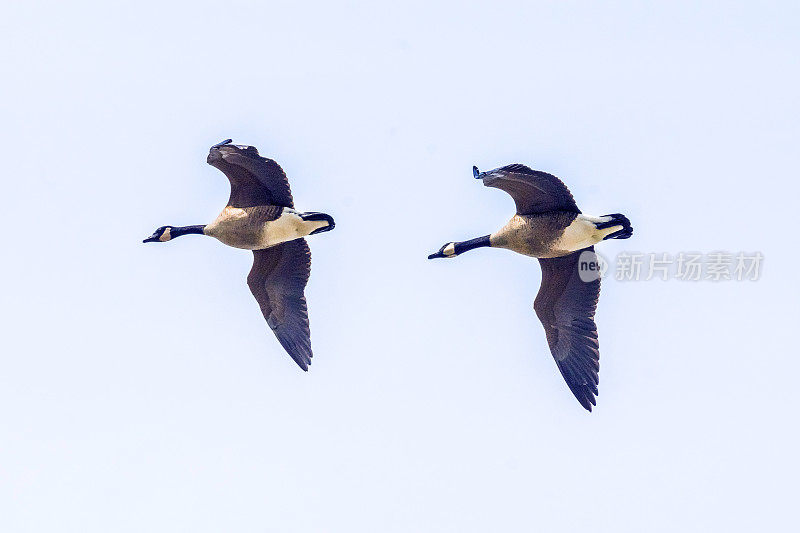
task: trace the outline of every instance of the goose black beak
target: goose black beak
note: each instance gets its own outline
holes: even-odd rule
[[[154,232],[154,234],[147,238],[142,241],[143,243],[154,242],[158,241],[158,237]]]
[[[222,146],[228,144],[232,143],[232,139],[227,139],[223,141],[212,146],[211,148],[217,148]]]
[[[478,166],[473,166],[473,175],[475,179],[481,179],[480,173],[477,167]]]
[[[429,255],[428,258],[429,259],[442,258],[447,257],[440,251],[436,251],[438,252]]]

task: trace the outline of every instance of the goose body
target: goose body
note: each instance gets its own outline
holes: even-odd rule
[[[247,278],[247,284],[258,303],[264,317],[283,347],[303,370],[307,370],[313,356],[310,341],[310,331],[304,290],[310,275],[310,251],[304,237],[333,229],[335,225],[332,217],[324,213],[296,211],[286,175],[275,161],[260,156],[253,146],[232,145],[230,139],[210,148],[207,162],[222,171],[230,181],[231,193],[227,204],[217,218],[209,224],[183,227],[162,226],[143,242],[165,242],[186,234],[202,234],[212,237],[229,246],[253,251],[255,261]]]
[[[307,236],[328,226],[328,220],[304,220],[301,213],[290,208],[279,206],[266,206],[238,207],[226,206],[217,218],[205,227],[204,233],[219,240],[228,246],[250,250],[265,249],[284,242]]]
[[[558,211],[550,213],[525,215],[516,214],[503,228],[490,235],[491,247],[505,248],[527,256],[538,258],[548,258],[559,257],[589,247],[603,240],[610,234],[623,228],[621,224],[598,230],[598,223],[613,221],[612,217],[595,217],[563,211]]]
[[[544,327],[550,351],[571,391],[585,409],[591,411],[598,391],[599,345],[594,316],[600,290],[599,267],[593,246],[603,240],[613,238],[628,239],[634,232],[627,218],[620,214],[591,216],[581,213],[567,187],[554,176],[517,163],[482,173],[473,167],[474,177],[483,181],[484,185],[506,191],[515,200],[516,212],[507,224],[492,234],[466,241],[446,243],[437,253],[429,255],[429,259],[455,257],[467,251],[481,247],[504,248],[539,260],[542,271],[542,283],[533,308]]]

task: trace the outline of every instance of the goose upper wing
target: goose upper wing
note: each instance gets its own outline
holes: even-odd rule
[[[261,157],[255,147],[226,144],[212,147],[207,160],[209,164],[221,170],[229,179],[231,186],[231,193],[228,205],[235,207],[246,207],[267,204],[294,208],[293,200],[288,180],[286,175],[278,163],[271,159]]]
[[[511,195],[516,204],[517,214],[527,215],[552,211],[561,211],[580,212],[569,190],[559,178],[544,172],[533,170],[523,164],[512,164],[488,172],[480,173],[474,167],[474,173],[483,180],[484,185],[501,189]]]
[[[264,317],[283,347],[302,369],[307,371],[312,357],[308,313],[304,290],[310,275],[310,250],[304,238],[289,241],[266,249],[254,251],[254,262],[247,279],[248,286],[258,302]]]
[[[539,260],[542,271],[541,287],[534,303],[535,312],[544,326],[549,347],[560,371],[572,392],[584,408],[591,411],[598,393],[599,351],[598,337],[594,316],[600,290],[600,279],[584,282],[579,275],[579,259],[582,252],[591,252],[592,256],[584,257],[587,264],[594,263],[594,269],[598,266],[593,246],[566,256]]]

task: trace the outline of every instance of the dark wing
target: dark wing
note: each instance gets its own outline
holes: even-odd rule
[[[294,208],[293,200],[288,180],[285,173],[278,163],[271,159],[261,157],[254,147],[240,147],[236,145],[226,145],[212,148],[208,158],[208,162],[222,171],[228,178],[231,184],[231,193],[228,205],[235,207],[246,207],[267,204]]]
[[[594,317],[600,290],[600,278],[586,282],[581,279],[579,267],[591,265],[595,274],[599,272],[593,246],[566,256],[548,259],[539,259],[542,271],[541,287],[534,303],[535,312],[544,326],[549,347],[558,367],[572,392],[584,408],[591,411],[598,393],[599,351],[598,335]],[[581,260],[579,258],[583,252],[592,252]],[[586,268],[583,272],[593,272]]]
[[[512,164],[479,175],[483,178],[484,185],[500,189],[511,195],[515,202],[518,214],[527,215],[555,211],[581,212],[578,208],[569,190],[559,178],[544,172],[533,170],[522,164]]]
[[[310,250],[304,238],[289,241],[266,249],[254,251],[254,262],[247,279],[248,285],[259,304],[264,317],[283,347],[300,367],[307,371],[312,358],[312,354],[307,306],[304,291],[310,275]]]

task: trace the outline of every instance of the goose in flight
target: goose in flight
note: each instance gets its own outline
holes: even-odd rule
[[[500,189],[508,193],[516,203],[516,213],[504,227],[494,233],[466,241],[448,243],[427,258],[451,258],[478,247],[504,248],[538,259],[542,270],[541,286],[534,302],[534,309],[544,328],[551,353],[570,390],[585,409],[592,411],[598,393],[599,351],[598,337],[594,316],[600,289],[600,266],[592,245],[606,239],[627,239],[634,233],[629,221],[623,214],[613,214],[596,217],[582,214],[567,187],[555,176],[517,163],[486,172],[480,172],[473,166],[473,175],[486,186]]]
[[[229,139],[211,147],[206,162],[223,172],[230,181],[231,191],[228,203],[217,218],[209,224],[178,227],[174,226],[162,226],[142,242],[165,242],[187,234],[209,235],[229,246],[253,251],[254,263],[246,280],[268,324],[285,350],[304,371],[308,370],[312,355],[307,307],[304,290],[310,275],[310,251],[305,236],[332,230],[334,226],[334,219],[325,213],[296,211],[286,174],[274,160],[260,156],[255,147],[236,145]]]

